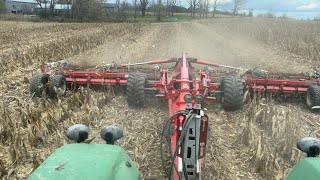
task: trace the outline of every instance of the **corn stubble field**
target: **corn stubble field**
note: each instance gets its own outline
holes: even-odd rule
[[[116,124],[124,127],[125,137],[118,143],[126,150],[141,172],[144,179],[164,179],[159,152],[161,127],[168,116],[168,111],[166,103],[158,100],[151,101],[147,109],[129,109],[124,96],[118,95],[110,88],[104,91],[94,91],[83,88],[76,93],[68,93],[66,97],[61,97],[57,100],[41,99],[33,99],[29,93],[29,82],[33,74],[38,73],[38,67],[41,63],[75,57],[109,42],[117,42],[122,36],[139,37],[155,27],[166,28],[171,26],[164,23],[155,25],[151,24],[84,24],[26,23],[7,22],[3,21],[0,26],[0,75],[1,98],[0,111],[0,177],[6,179],[25,179],[55,149],[68,142],[65,136],[65,129],[75,123],[82,123],[90,126],[93,131],[91,137],[105,124]],[[309,135],[319,137],[319,115],[311,113],[302,105],[298,103],[280,103],[262,100],[254,100],[240,111],[228,113],[220,109],[218,104],[208,105],[208,114],[210,118],[211,134],[209,138],[204,170],[204,179],[282,179],[296,162],[304,156],[295,147],[296,142],[300,137]],[[189,22],[203,26],[214,27],[216,31],[221,31],[255,40],[267,47],[283,55],[283,59],[299,63],[308,68],[319,67],[320,54],[319,50],[320,44],[320,22],[281,20],[220,18],[218,19]],[[99,137],[94,142],[102,143]]]

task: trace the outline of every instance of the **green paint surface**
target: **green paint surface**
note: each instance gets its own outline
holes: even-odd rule
[[[52,153],[32,174],[28,179],[33,180],[100,180],[136,180],[140,179],[140,174],[128,155],[121,147],[115,145],[99,144],[90,144],[81,143],[77,144],[68,144],[61,147]]]
[[[286,178],[286,180],[320,180],[320,158],[316,157],[308,157],[310,158],[306,158],[297,163],[293,169],[291,170],[289,174]]]

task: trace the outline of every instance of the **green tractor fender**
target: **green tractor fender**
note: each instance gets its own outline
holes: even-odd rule
[[[315,180],[320,179],[320,158],[318,157],[320,153],[320,140],[312,137],[307,137],[300,139],[297,144],[297,148],[303,152],[307,154],[307,158],[304,159],[298,162],[289,173],[287,177],[284,179],[289,180]]]
[[[85,180],[89,179],[96,180],[136,180],[140,179],[140,173],[124,149],[118,146],[114,145],[114,142],[122,137],[123,133],[120,128],[113,126],[104,127],[100,132],[101,136],[108,144],[91,144],[83,143],[88,138],[89,130],[85,125],[78,124],[69,128],[67,132],[67,137],[72,140],[79,142],[74,144],[67,144],[59,148],[55,151],[30,175],[29,180],[62,180],[66,179],[71,180]],[[297,145],[298,149],[307,154],[307,157],[296,164],[285,179],[288,180],[313,180],[320,179],[320,160],[318,157],[320,153],[320,140],[312,137],[305,137],[298,141]]]
[[[140,173],[124,149],[116,145],[113,145],[115,140],[120,139],[122,135],[119,130],[114,127],[104,128],[101,132],[103,139],[108,140],[106,144],[91,144],[83,143],[87,137],[88,129],[85,125],[75,125],[72,130],[66,133],[69,139],[77,141],[79,143],[68,144],[64,145],[53,152],[28,178],[30,180],[136,180],[140,179]]]
[[[320,159],[317,157],[308,157],[298,162],[290,172],[286,178],[286,180],[315,180],[320,179]]]
[[[72,180],[86,180],[90,179],[95,180],[136,180],[140,179],[140,174],[136,167],[127,154],[121,147],[115,145],[99,144],[92,144],[80,143],[78,144],[66,144],[55,151],[35,170],[29,178],[29,180],[61,180],[65,179]]]

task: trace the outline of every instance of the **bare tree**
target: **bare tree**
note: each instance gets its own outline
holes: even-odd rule
[[[203,0],[203,7],[205,11],[205,17],[208,17],[209,5],[209,0]]]
[[[224,3],[225,0],[214,0],[213,5],[212,17],[214,17],[216,13],[218,7],[223,3]]]
[[[177,0],[166,0],[166,15],[169,16],[171,15],[172,17],[174,13],[174,7],[176,6],[177,2]]]
[[[146,16],[145,15],[146,9],[149,2],[147,1],[149,0],[140,0],[141,8],[142,17]]]
[[[127,12],[128,11],[130,7],[130,2],[129,4],[127,0],[123,0],[121,3],[120,8],[121,10]]]
[[[202,1],[200,0],[189,0],[188,3],[190,4],[191,14],[192,17],[195,18],[196,9],[197,5]]]
[[[240,8],[245,2],[245,0],[234,0],[234,2],[233,15],[237,15],[236,14]]]
[[[42,14],[43,12],[42,1],[40,0],[36,0],[36,1],[40,7],[41,11]]]
[[[76,0],[73,5],[72,8],[73,13],[75,18],[81,21],[94,21],[99,20],[104,17],[103,16],[104,12],[102,3],[98,0]]]
[[[190,6],[190,15],[192,16],[193,5],[192,0],[189,0],[187,1]]]
[[[151,3],[151,8],[153,12],[153,15],[156,16],[157,14],[157,6],[155,0],[152,0]]]
[[[196,8],[201,1],[202,0],[192,0],[193,2],[193,18],[195,18]]]
[[[158,10],[157,19],[159,22],[161,19],[161,11],[162,1],[160,0],[158,0],[158,4],[157,7],[158,5],[157,10]]]
[[[37,4],[40,6],[41,12],[43,10],[42,3],[42,1],[40,0],[36,0]]]
[[[41,11],[41,15],[44,15],[42,16],[47,17],[47,0],[36,0],[37,3],[40,7]],[[44,8],[43,6],[44,4]]]
[[[116,0],[117,12],[121,11],[120,10],[120,2],[121,4],[120,0]]]
[[[200,0],[199,5],[199,13],[200,19],[202,17],[203,7],[203,1],[205,0]]]
[[[120,0],[119,1],[118,9],[119,9],[117,13],[117,20],[121,22],[123,22],[127,20],[128,16],[128,11],[130,8],[130,4],[126,1],[128,0],[124,0],[120,1]]]
[[[137,0],[134,0],[134,17],[136,21],[137,13]]]
[[[249,17],[253,17],[253,9],[250,9],[248,15]]]
[[[178,0],[171,0],[171,15],[172,17],[174,13],[174,9],[176,5],[177,1]]]
[[[50,0],[50,16],[53,17],[54,15],[54,14],[55,0]]]
[[[5,9],[6,11],[5,6],[5,1],[0,1],[0,14],[3,13],[5,13]]]
[[[165,10],[166,16],[170,15],[170,4],[171,4],[170,0],[166,0],[166,6]]]

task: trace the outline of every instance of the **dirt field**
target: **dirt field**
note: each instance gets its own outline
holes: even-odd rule
[[[258,38],[263,32],[263,28],[247,31],[244,26],[262,23],[256,20],[242,19],[218,18],[220,19],[173,23],[137,24],[64,24],[0,22],[0,62],[1,75],[0,84],[0,96],[2,103],[0,107],[0,177],[24,179],[56,148],[67,142],[64,136],[64,129],[75,123],[83,123],[89,125],[95,134],[104,124],[117,124],[125,128],[125,136],[119,144],[126,149],[142,173],[144,179],[164,179],[159,152],[159,144],[161,128],[168,115],[168,110],[165,102],[155,100],[145,109],[129,109],[124,96],[113,96],[111,92],[93,92],[84,89],[76,94],[70,94],[58,101],[39,99],[33,100],[29,93],[29,79],[38,71],[37,66],[43,62],[64,59],[68,59],[75,64],[88,65],[99,65],[105,62],[114,62],[118,63],[147,61],[145,60],[179,57],[183,48],[187,51],[189,56],[214,61],[225,65],[238,66],[244,69],[257,67],[276,72],[301,72],[318,66],[317,55],[305,56],[277,47],[277,42],[271,43]],[[205,179],[281,179],[302,156],[295,147],[296,140],[305,135],[319,136],[317,132],[320,122],[318,114],[312,114],[301,103],[281,103],[260,101],[248,104],[240,111],[228,113],[220,109],[218,104],[210,105],[207,112],[210,118],[211,134],[205,160],[204,175]],[[287,22],[290,26],[295,22]],[[101,142],[98,137],[97,142]]]

